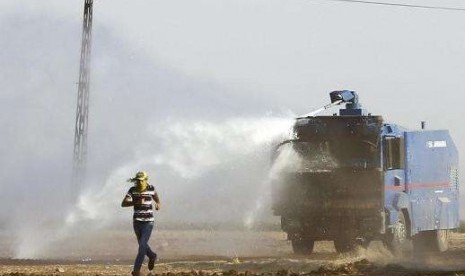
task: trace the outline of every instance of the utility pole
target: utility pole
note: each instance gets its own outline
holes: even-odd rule
[[[84,9],[81,51],[77,103],[75,127],[74,149],[73,168],[73,190],[78,191],[81,187],[86,175],[87,140],[88,123],[89,103],[90,66],[92,32],[93,4],[93,0],[85,0]]]

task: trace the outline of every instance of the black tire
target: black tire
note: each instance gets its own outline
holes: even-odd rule
[[[407,223],[404,216],[403,212],[399,210],[398,217],[398,221],[391,230],[387,233],[385,238],[384,243],[389,250],[394,254],[399,254],[404,253],[411,250],[411,243],[409,237],[409,232],[407,228]]]
[[[355,250],[361,246],[355,239],[343,238],[341,239],[337,239],[333,241],[334,243],[335,248],[338,253],[346,253],[355,251]]]
[[[449,238],[449,233],[450,231],[446,229],[439,229],[441,230],[436,230],[436,234],[437,242],[436,241],[438,252],[443,252],[448,250]]]
[[[414,236],[413,242],[415,253],[437,253],[446,251],[448,249],[449,231],[450,230],[443,229],[439,230],[423,231]]]
[[[313,252],[314,244],[314,240],[304,239],[296,239],[291,241],[293,250],[294,254],[309,255]]]

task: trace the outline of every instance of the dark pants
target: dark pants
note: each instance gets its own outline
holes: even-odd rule
[[[152,251],[148,244],[149,239],[153,228],[153,222],[144,222],[134,221],[133,223],[134,231],[138,241],[139,247],[137,256],[135,260],[134,267],[135,272],[141,271],[140,270],[146,254],[149,258],[156,258],[156,253]]]

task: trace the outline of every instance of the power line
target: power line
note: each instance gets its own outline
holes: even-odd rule
[[[450,7],[438,6],[415,5],[411,4],[402,4],[398,3],[382,2],[373,1],[355,0],[326,0],[324,1],[339,2],[345,2],[352,3],[367,4],[376,5],[391,6],[404,7],[411,8],[432,9],[440,10],[457,11],[465,11],[465,8]]]

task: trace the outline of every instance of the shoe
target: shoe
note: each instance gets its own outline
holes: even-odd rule
[[[156,254],[151,258],[149,258],[148,267],[148,268],[150,271],[153,270],[155,262],[157,261],[157,254]]]
[[[131,274],[133,276],[140,276],[140,272],[132,271]]]

